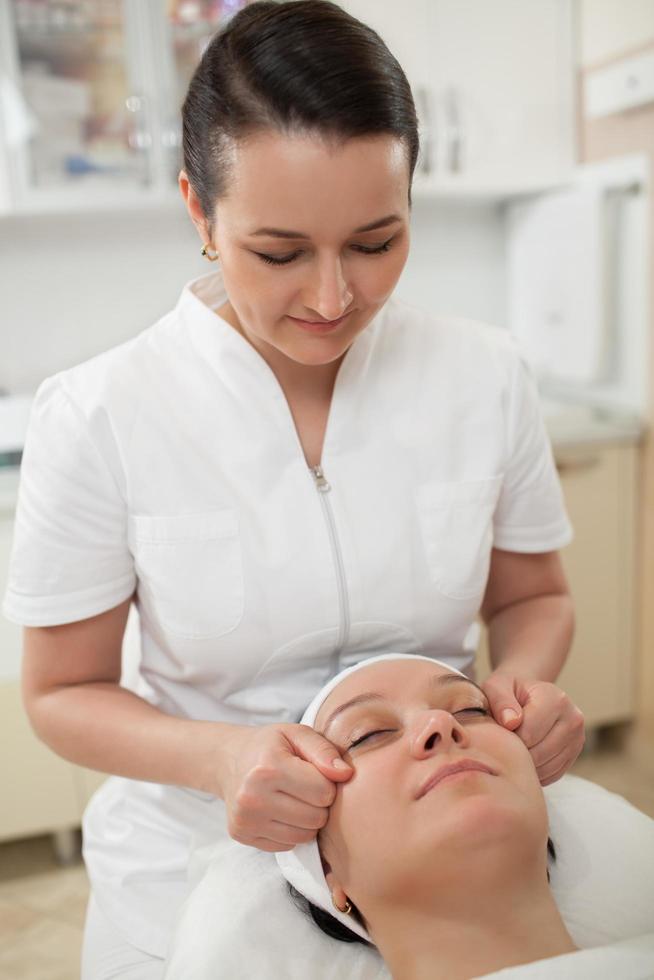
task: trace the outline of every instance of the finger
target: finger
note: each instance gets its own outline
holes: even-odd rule
[[[343,781],[349,779],[353,772],[353,768],[342,757],[339,749],[323,736],[306,725],[296,725],[290,730],[285,730],[284,735],[295,755],[308,762],[312,763],[315,767],[332,781]]]
[[[559,779],[565,774],[567,770],[567,766],[563,766],[554,774],[541,780],[540,781],[542,787],[547,786],[555,782]]]
[[[302,829],[317,830],[323,827],[329,818],[329,808],[325,806],[313,806],[305,803],[297,798],[282,792],[278,792],[274,796],[270,810],[270,816],[271,820],[294,826]]]
[[[489,678],[483,686],[483,690],[487,697],[495,720],[510,730],[515,730],[521,722],[523,716],[522,707],[515,694],[514,681],[512,677],[497,674]]]
[[[570,734],[561,719],[557,719],[543,740],[534,745],[528,747],[533,760],[537,768],[540,768],[547,764],[563,751],[569,748],[570,742]],[[522,738],[522,732],[520,734]]]
[[[257,849],[269,852],[288,851],[294,848],[296,844],[283,844],[265,837],[257,836],[252,842],[248,842],[248,846],[256,847]]]
[[[266,836],[270,839],[277,843],[288,844],[306,843],[315,839],[318,831],[315,829],[309,829],[301,828],[275,820],[272,820],[266,830]]]
[[[255,833],[254,828],[250,830],[247,825],[240,827],[235,827],[230,830],[230,836],[238,842],[250,846],[260,847],[263,840],[267,841],[269,845],[276,845],[276,847],[261,849],[275,849],[282,844],[291,847],[298,843],[305,843],[315,839],[319,829],[308,828],[302,828],[276,820],[268,820],[264,826],[264,834]],[[256,830],[261,829],[260,824]]]
[[[559,719],[544,741],[529,750],[538,769],[552,762],[560,752],[566,752],[572,764],[584,748],[585,732],[577,727],[571,728],[569,723]]]
[[[534,686],[528,702],[524,707],[523,721],[519,732],[520,736],[528,748],[532,748],[544,740],[554,727],[558,720],[565,717],[570,703],[565,693],[553,685],[548,684],[540,686]]]
[[[313,764],[297,757],[293,756],[284,762],[278,774],[275,788],[291,797],[303,802],[311,806],[324,808],[332,805],[336,796],[337,786],[327,775],[323,775]]]
[[[545,764],[537,767],[537,773],[540,780],[547,778],[559,770],[561,767],[569,764],[571,760],[570,754],[565,748]]]

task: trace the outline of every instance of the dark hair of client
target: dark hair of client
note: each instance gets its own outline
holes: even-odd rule
[[[191,80],[182,109],[184,168],[211,230],[216,202],[226,195],[230,182],[231,149],[234,142],[262,131],[274,131],[290,136],[316,134],[337,145],[352,137],[388,134],[403,140],[407,150],[409,191],[419,151],[418,121],[410,86],[403,70],[378,34],[329,0],[293,0],[286,2],[259,0],[241,9],[211,39]]]
[[[290,893],[296,905],[301,911],[312,919],[326,935],[341,941],[350,943],[357,942],[367,946],[374,945],[349,929],[333,916],[321,908],[315,905],[288,883]],[[362,927],[366,928],[363,918],[355,905],[351,902],[352,908],[350,914]],[[557,859],[553,842],[548,835],[547,850],[553,862]],[[550,881],[550,873],[547,869],[547,880]]]

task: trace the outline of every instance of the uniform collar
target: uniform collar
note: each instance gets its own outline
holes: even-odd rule
[[[203,358],[223,376],[235,366],[233,361],[238,360],[241,371],[245,369],[260,380],[264,379],[271,393],[278,398],[284,398],[283,392],[271,368],[255,348],[230,324],[216,312],[228,299],[221,271],[213,271],[191,280],[184,286],[175,310],[190,336],[192,342]],[[355,339],[348,350],[339,370],[334,393],[353,382],[361,384],[367,371],[381,326],[386,317],[390,301],[388,301],[367,326]]]

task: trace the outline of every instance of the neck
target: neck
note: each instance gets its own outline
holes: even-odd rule
[[[228,301],[216,312],[228,323],[255,349],[266,362],[275,375],[287,398],[306,399],[313,401],[330,401],[340,365],[345,355],[341,356],[335,361],[320,365],[304,365],[293,361],[276,348],[257,337],[251,336],[244,331],[231,305]]]
[[[429,907],[406,904],[374,915],[374,937],[379,936],[378,947],[388,966],[394,980],[465,980],[505,968],[562,955],[577,949],[565,927],[554,901],[547,881],[498,880],[489,874],[485,888],[476,873],[473,877],[460,876],[459,883],[440,891]]]

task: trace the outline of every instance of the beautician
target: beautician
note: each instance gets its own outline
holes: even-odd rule
[[[474,676],[474,622],[479,611],[489,628],[493,675],[483,684],[496,718],[524,739],[544,787],[567,771],[583,746],[583,716],[555,684],[574,633],[572,604],[557,551],[572,538],[533,379],[505,329],[417,309],[392,295],[409,255],[411,183],[419,148],[415,108],[405,75],[378,35],[328,1],[254,2],[232,18],[206,49],[183,104],[184,166],[178,182],[211,271],[186,285],[173,311],[125,344],[45,380],[36,394],[24,453],[5,615],[24,626],[24,699],[34,730],[54,751],[80,765],[114,774],[95,795],[84,816],[84,854],[91,884],[83,957],[83,980],[160,978],[172,923],[187,892],[186,873],[191,847],[225,836],[269,852],[311,840],[325,823],[337,786],[353,774],[331,742],[298,721],[315,692],[342,668],[385,651],[427,654]],[[121,645],[131,602],[140,613],[142,651],[138,691],[121,688]]]

